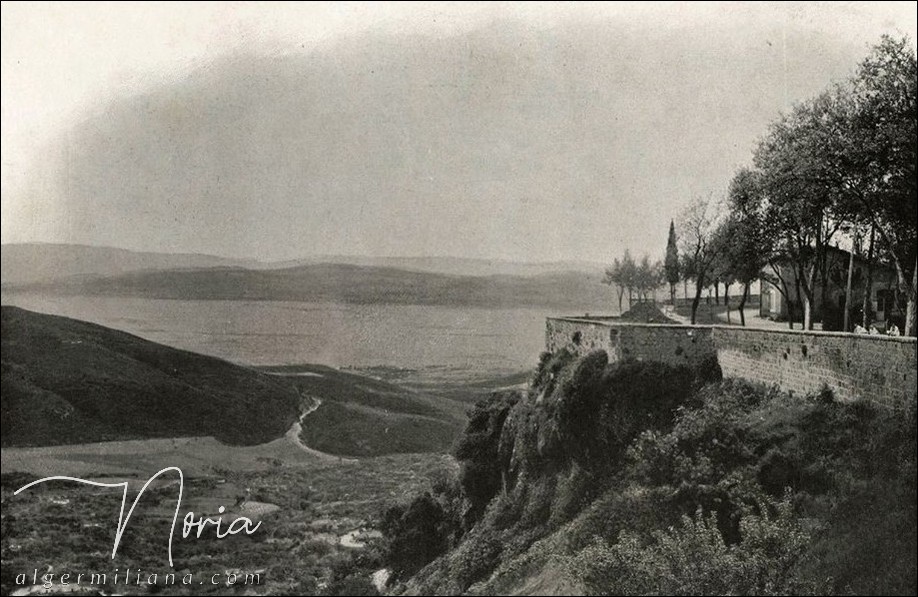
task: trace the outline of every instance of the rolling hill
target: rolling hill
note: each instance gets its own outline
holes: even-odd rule
[[[44,445],[158,437],[211,436],[230,444],[255,444],[282,436],[298,416],[301,397],[294,387],[278,378],[225,361],[164,346],[119,331],[76,320],[26,311],[17,307],[2,306],[2,446]]]
[[[445,452],[450,450],[466,423],[468,409],[477,401],[501,385],[505,379],[491,379],[474,384],[441,382],[435,386],[414,390],[387,381],[319,365],[298,365],[262,368],[276,375],[282,376],[298,388],[302,395],[318,399],[320,403],[317,409],[302,420],[300,436],[306,445],[327,453],[352,456],[371,456],[396,453]]]
[[[78,320],[32,312],[16,307],[2,306],[2,443],[3,447],[60,445],[134,439],[212,436],[226,444],[253,445],[284,437],[306,404],[319,407],[301,420],[301,438],[311,448],[337,455],[366,456],[400,453],[448,451],[464,425],[466,408],[488,388],[475,386],[464,393],[452,387],[446,396],[433,391],[418,392],[386,381],[318,365],[271,367],[258,370],[147,341],[133,335]]]
[[[411,271],[394,268],[333,264],[315,264],[275,270],[260,270],[232,267],[139,271],[110,276],[83,276],[5,287],[10,290],[70,295],[123,296],[164,299],[205,300],[273,300],[367,304],[399,304],[483,307],[548,307],[556,309],[602,309],[612,303],[609,288],[600,283],[600,276],[579,272],[561,272],[527,276],[494,275],[490,276],[463,276]]]

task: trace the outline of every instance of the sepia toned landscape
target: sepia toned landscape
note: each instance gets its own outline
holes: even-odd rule
[[[3,11],[2,339],[0,595],[914,595],[918,589],[918,173],[915,2],[848,3],[295,3],[100,4],[4,2]]]

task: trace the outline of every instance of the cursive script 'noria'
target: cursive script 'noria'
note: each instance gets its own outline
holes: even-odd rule
[[[115,558],[124,531],[143,493],[157,477],[169,472],[178,473],[179,483],[177,500],[168,542],[168,559],[170,567],[174,567],[172,555],[172,543],[181,503],[184,487],[184,476],[180,468],[172,466],[164,468],[149,478],[135,498],[130,508],[125,516],[129,482],[113,483],[106,483],[66,476],[51,476],[31,482],[15,491],[16,495],[38,484],[50,481],[71,481],[99,487],[122,488],[122,500],[111,558]],[[260,527],[261,522],[255,523],[247,517],[238,517],[231,523],[226,531],[221,531],[222,517],[215,519],[205,517],[195,518],[194,512],[189,511],[184,518],[182,536],[186,538],[196,529],[196,537],[200,538],[208,524],[216,527],[216,535],[218,539],[241,532],[251,535]],[[218,512],[222,513],[226,510],[221,506]]]

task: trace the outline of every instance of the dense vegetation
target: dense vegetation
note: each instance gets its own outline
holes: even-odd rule
[[[283,462],[243,472],[216,458],[212,474],[186,476],[182,510],[215,515],[219,504],[234,512],[234,497],[248,489],[251,500],[277,505],[281,510],[263,516],[260,531],[217,539],[212,527],[199,538],[183,538],[178,528],[173,544],[175,568],[168,568],[166,546],[176,499],[176,486],[148,489],[128,525],[115,560],[109,558],[120,499],[117,491],[87,491],[87,487],[68,483],[44,483],[14,497],[13,492],[36,476],[5,471],[0,478],[0,495],[3,501],[2,534],[0,538],[0,594],[7,595],[23,587],[16,585],[16,575],[26,574],[28,584],[36,567],[40,580],[50,563],[54,568],[56,589],[60,573],[100,572],[111,577],[116,568],[143,573],[141,587],[94,587],[124,594],[203,595],[376,595],[369,575],[381,566],[379,539],[368,537],[364,548],[344,546],[339,539],[347,532],[372,524],[380,500],[411,496],[435,472],[454,465],[445,455],[422,454],[360,459],[360,464],[330,460]],[[244,573],[236,586],[225,586],[226,571],[259,572],[258,586],[243,584]],[[131,485],[136,490],[146,480],[147,470],[139,470]],[[193,586],[182,585],[181,578],[190,572],[195,576]],[[165,574],[176,572],[180,581],[167,586]],[[150,574],[159,574],[158,585],[145,587]],[[212,586],[210,574],[219,574],[219,584]]]
[[[2,319],[2,446],[34,446],[155,437],[213,436],[222,441],[237,444],[256,444],[282,436],[298,415],[301,396],[286,380],[218,359],[167,347],[118,331],[85,322],[3,306]]]
[[[497,394],[477,405],[454,452],[461,466],[455,477],[441,479],[422,495],[387,512],[383,525],[388,544],[386,558],[400,589],[410,593],[530,594],[534,592],[608,594],[810,594],[815,593],[914,594],[916,587],[916,409],[913,403],[898,411],[886,411],[870,402],[838,403],[828,390],[812,396],[796,396],[739,380],[721,380],[716,364],[693,371],[655,363],[623,362],[610,364],[602,351],[578,359],[564,351],[544,356],[528,391]]]

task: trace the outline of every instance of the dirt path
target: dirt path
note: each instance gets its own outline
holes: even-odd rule
[[[783,330],[789,330],[787,322],[778,322],[763,318],[759,316],[759,309],[755,307],[744,309],[746,323],[746,327],[762,329]],[[730,322],[731,325],[740,325],[740,317],[738,309],[731,309]],[[727,314],[725,311],[717,314],[718,321],[724,324],[728,323]],[[798,325],[797,328],[802,327]]]
[[[302,411],[300,417],[292,425],[285,435],[285,438],[302,450],[322,460],[338,462],[357,462],[357,459],[338,456],[319,451],[308,446],[301,440],[302,422],[305,417],[314,412],[320,407],[322,403],[321,399],[314,397],[310,397],[312,403]]]
[[[690,319],[679,314],[676,311],[671,305],[663,305],[662,310],[665,316],[670,318],[684,325],[690,325]]]

